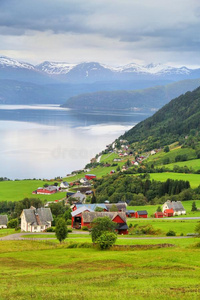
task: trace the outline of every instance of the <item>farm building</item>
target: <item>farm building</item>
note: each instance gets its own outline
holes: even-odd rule
[[[164,217],[164,213],[162,212],[155,212],[154,217],[157,218],[163,218]]]
[[[71,195],[71,197],[77,200],[77,202],[81,203],[84,202],[84,201],[86,197],[86,196],[79,191],[77,191],[77,192]]]
[[[148,214],[149,213],[145,210],[141,211],[136,211],[135,216],[135,218],[147,218]]]
[[[94,211],[93,210],[83,205],[81,207],[77,208],[76,209],[72,208],[73,211],[71,212],[72,218],[72,222],[71,224],[72,228],[81,229],[82,225],[83,227],[82,213],[86,211],[90,212]]]
[[[31,209],[24,209],[21,214],[20,219],[21,217],[21,231],[36,232],[41,232],[50,227],[51,227],[51,223],[53,220],[52,214],[50,208],[39,208],[37,209],[33,207],[29,208]]]
[[[93,204],[84,204],[76,203],[78,204],[73,204],[71,207],[73,211],[80,208],[80,207],[84,207],[83,206],[87,208],[91,209],[91,211],[96,211],[94,210],[98,207],[99,208],[101,208],[105,211],[107,211],[106,205],[103,203],[104,204],[99,203],[95,204],[97,203]]]
[[[135,216],[135,211],[133,210],[126,210],[126,216],[130,218],[136,217]]]
[[[33,191],[33,194],[41,194],[50,195],[56,193],[58,190],[56,186],[50,186],[46,187],[40,187],[35,191]]]
[[[92,174],[86,174],[85,177],[87,180],[91,180],[96,178],[96,175]]]
[[[0,215],[0,229],[7,228],[8,219],[7,215]]]
[[[167,200],[163,205],[162,211],[165,213],[166,210],[173,209],[173,216],[178,215],[182,215],[186,214],[186,211],[183,206],[181,202],[182,201],[173,201]]]
[[[172,217],[174,214],[174,210],[172,209],[165,209],[163,213],[164,213],[164,216],[168,217]]]
[[[126,221],[126,214],[121,212],[99,212],[89,211],[89,209],[86,209],[79,214],[81,215],[76,215],[75,218],[74,223],[71,224],[74,226],[76,226],[76,220],[79,221],[79,225],[81,229],[82,226],[85,226],[89,228],[91,228],[91,224],[94,219],[100,217],[109,217],[113,222],[117,223],[117,227],[116,230],[118,233],[119,234],[128,234],[128,227]],[[73,215],[79,210],[77,210],[71,213],[73,218]],[[77,220],[77,216],[79,216],[79,219]]]
[[[119,212],[126,212],[126,209],[127,205],[124,201],[123,203],[107,203],[105,204],[108,211],[114,207],[112,206],[116,206]]]

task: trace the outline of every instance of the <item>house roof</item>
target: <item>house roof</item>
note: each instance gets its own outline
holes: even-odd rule
[[[77,209],[83,206],[84,206],[91,209],[93,211],[95,211],[96,208],[99,207],[103,209],[106,209],[107,210],[106,206],[103,202],[103,204],[99,203],[95,204],[76,204],[76,207]]]
[[[95,218],[102,217],[108,217],[112,220],[116,218],[115,217],[119,216],[126,224],[126,214],[123,212],[90,212],[84,211],[82,215],[84,223],[91,223]]]
[[[126,210],[126,212],[127,214],[134,213],[136,212],[133,210]]]
[[[93,212],[93,210],[83,205],[82,204],[79,208],[71,212],[72,217],[76,216],[77,215],[86,211]]]
[[[164,213],[169,213],[167,214],[172,213],[173,215],[174,211],[173,208],[169,209],[165,209]]]
[[[169,201],[165,202],[165,206],[166,204],[169,209],[173,209],[175,212],[180,211],[184,211],[182,210],[186,211],[185,210],[181,202],[182,201],[173,201],[167,200]]]
[[[113,205],[117,205],[115,206],[119,209],[117,210],[121,210],[126,211],[126,206],[128,205],[124,202],[125,203],[112,203],[106,204],[108,203],[105,204],[108,210],[110,210],[110,209]]]
[[[36,190],[41,190],[39,189],[51,191],[57,190],[57,187],[55,186],[49,186],[45,187],[40,187]]]
[[[127,223],[118,223],[117,228],[119,230],[127,230],[128,228],[128,227]]]
[[[85,198],[86,196],[80,192],[77,192],[73,194],[72,197],[80,201],[81,203]]]
[[[0,225],[7,225],[8,221],[7,215],[0,215]]]
[[[138,215],[148,215],[148,212],[145,210],[141,210],[143,211],[137,211]]]
[[[26,222],[31,224],[32,225],[47,225],[49,221],[50,222],[53,221],[52,213],[50,208],[41,208],[35,209],[31,208],[29,209],[24,209],[23,211],[25,216]]]

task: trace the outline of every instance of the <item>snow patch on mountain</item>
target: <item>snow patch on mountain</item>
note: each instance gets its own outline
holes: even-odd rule
[[[32,65],[27,63],[17,61],[17,60],[12,59],[5,56],[0,56],[0,66],[4,68],[4,67],[21,68],[26,69],[33,70],[36,68]]]
[[[55,74],[57,75],[62,74],[66,74],[70,72],[77,64],[68,63],[64,62],[53,62],[45,61],[45,62],[36,66],[37,68],[38,69],[46,73],[51,75]]]

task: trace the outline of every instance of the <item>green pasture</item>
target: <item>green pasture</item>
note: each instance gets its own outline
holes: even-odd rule
[[[190,160],[186,161],[173,163],[165,165],[168,169],[173,170],[174,166],[177,166],[182,167],[187,166],[190,170],[190,168],[194,170],[195,171],[200,170],[200,159],[193,159],[195,160]]]
[[[154,180],[163,182],[167,180],[168,179],[178,180],[182,180],[189,181],[190,183],[191,188],[195,188],[199,186],[200,184],[200,174],[189,174],[179,173],[165,172],[163,173],[151,173],[150,176],[151,181],[153,178]]]
[[[154,155],[150,155],[146,162],[151,163],[156,163],[154,164],[159,165],[163,164],[164,159],[169,158],[171,163],[174,162],[175,162],[175,157],[178,155],[187,155],[187,159],[190,160],[192,160],[196,158],[196,152],[194,149],[188,148],[175,148],[171,150],[169,151],[171,152],[166,153],[163,151],[161,151]]]
[[[0,241],[0,300],[6,300],[53,299],[57,300],[66,299],[82,299],[86,300],[97,299],[126,299],[147,299],[151,300],[158,299],[173,299],[177,300],[182,299],[199,299],[200,295],[199,283],[200,279],[199,248],[193,246],[200,240],[191,238],[189,239],[176,239],[150,240],[134,240],[133,245],[143,245],[167,243],[175,246],[167,248],[145,249],[119,250],[102,251],[91,248],[67,248],[69,243],[65,243],[61,244],[49,241]],[[120,241],[127,241],[121,238]]]
[[[31,193],[39,187],[42,187],[45,183],[52,184],[52,182],[50,182],[39,180],[20,180],[18,181],[4,181],[0,182],[0,201],[18,201],[23,199],[27,197],[30,198],[38,198],[42,200],[52,201],[60,199],[62,199],[67,194],[64,192],[59,192],[52,195],[34,195]]]

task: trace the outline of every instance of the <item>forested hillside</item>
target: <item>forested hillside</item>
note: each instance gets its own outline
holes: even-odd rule
[[[184,94],[173,100],[162,108],[151,117],[141,122],[134,127],[119,138],[121,139],[125,139],[132,143],[138,142],[142,145],[145,146],[146,150],[150,150],[152,148],[158,148],[167,145],[185,138],[193,129],[196,135],[199,135],[200,125],[200,88],[197,88],[195,91]]]

